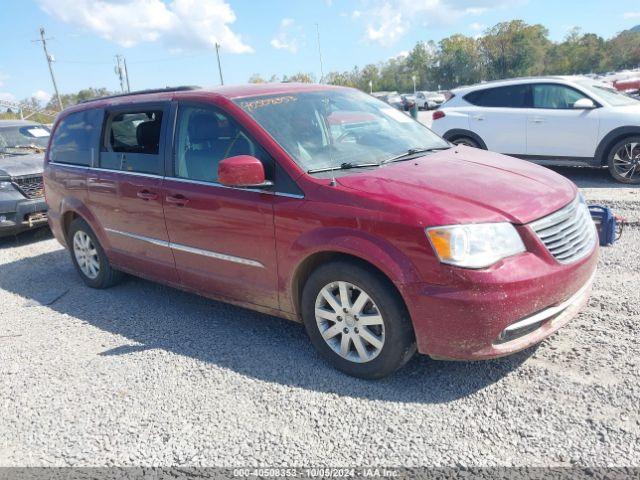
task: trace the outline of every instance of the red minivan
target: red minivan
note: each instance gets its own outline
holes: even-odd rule
[[[124,272],[302,323],[319,354],[344,373],[365,378],[380,378],[400,368],[416,351],[440,359],[474,360],[498,357],[519,351],[544,339],[568,322],[588,298],[597,262],[596,232],[584,201],[573,183],[548,169],[502,155],[463,146],[453,146],[405,114],[357,90],[320,85],[266,84],[205,90],[186,87],[141,92],[93,100],[65,110],[57,117],[45,162],[45,188],[51,228],[57,239],[71,251],[71,259],[84,282],[95,289],[116,284]]]

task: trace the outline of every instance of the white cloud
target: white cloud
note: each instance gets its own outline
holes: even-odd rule
[[[159,0],[38,0],[43,10],[62,21],[99,35],[124,47],[129,47],[142,42],[161,42],[169,48],[193,50],[209,48],[216,42],[220,44],[224,50],[234,53],[244,53],[253,52],[252,48],[243,42],[240,36],[232,31],[230,27],[236,20],[235,13],[225,0],[172,0],[169,4]]]
[[[0,92],[0,100],[11,102],[15,102],[16,101],[16,97],[12,94],[8,92]]]
[[[469,26],[470,29],[476,32],[479,32],[485,29],[486,27],[487,26],[478,22],[474,22],[475,23],[471,23]]]
[[[276,49],[288,51],[292,53],[297,53],[299,49],[303,44],[302,29],[299,25],[298,26],[292,18],[284,18],[280,23],[279,29],[274,37],[270,42],[271,46]]]
[[[365,37],[368,41],[377,43],[383,46],[390,46],[403,36],[415,25],[426,27],[434,25],[451,24],[465,16],[479,16],[492,9],[512,7],[526,2],[529,0],[361,0],[366,8],[362,8],[362,13],[357,16],[352,14],[352,19],[362,18],[365,24]],[[474,24],[481,25],[476,21]]]
[[[32,96],[40,102],[44,104],[48,103],[52,96],[51,94],[43,90],[38,90],[34,92],[33,91]]]
[[[635,19],[640,18],[640,11],[636,11],[638,12],[625,12],[622,16],[626,19]]]

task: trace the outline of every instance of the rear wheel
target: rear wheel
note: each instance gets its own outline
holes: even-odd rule
[[[608,160],[609,171],[613,178],[620,182],[630,184],[640,184],[640,136],[626,138],[615,144],[609,153]]]
[[[78,218],[71,223],[68,234],[72,260],[75,267],[85,284],[93,288],[107,288],[114,285],[120,281],[122,277],[122,273],[112,268],[104,251],[98,241],[94,233],[85,220]]]
[[[406,363],[415,352],[415,341],[411,323],[403,303],[388,281],[380,275],[356,263],[346,262],[331,262],[322,266],[312,273],[305,285],[302,297],[302,314],[305,326],[312,343],[322,357],[339,370],[352,376],[369,379],[380,378],[390,374]]]
[[[474,140],[469,137],[458,137],[451,141],[454,145],[461,145],[476,148],[480,148],[479,144]]]

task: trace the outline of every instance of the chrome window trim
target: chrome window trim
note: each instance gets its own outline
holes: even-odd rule
[[[235,256],[213,251],[207,250],[167,241],[123,231],[110,228],[105,228],[105,231],[111,233],[131,238],[149,243],[155,245],[185,252],[193,254],[244,265],[261,268],[266,268],[263,264],[255,260]]]
[[[176,181],[181,183],[185,183],[229,189],[243,191],[267,194],[285,197],[301,199],[305,198],[304,195],[286,193],[284,192],[274,192],[264,189],[245,187],[234,187],[211,181],[205,181],[169,176],[164,177],[168,180]]]
[[[75,168],[84,170],[97,171],[102,171],[147,177],[148,178],[157,178],[193,184],[223,188],[228,189],[268,194],[283,197],[298,199],[304,199],[306,196],[299,194],[292,194],[284,192],[272,192],[267,190],[252,188],[245,188],[228,186],[215,182],[200,181],[175,177],[144,173],[94,167],[82,165],[67,164],[55,162],[49,162],[50,165]]]

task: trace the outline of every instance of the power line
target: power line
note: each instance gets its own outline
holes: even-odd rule
[[[55,59],[48,52],[46,44],[47,38],[45,38],[45,30],[42,26],[40,29],[40,36],[41,38],[37,40],[33,40],[33,42],[42,42],[43,48],[48,65],[55,93],[58,103],[60,110],[64,108],[58,89],[53,70],[52,63]]]

